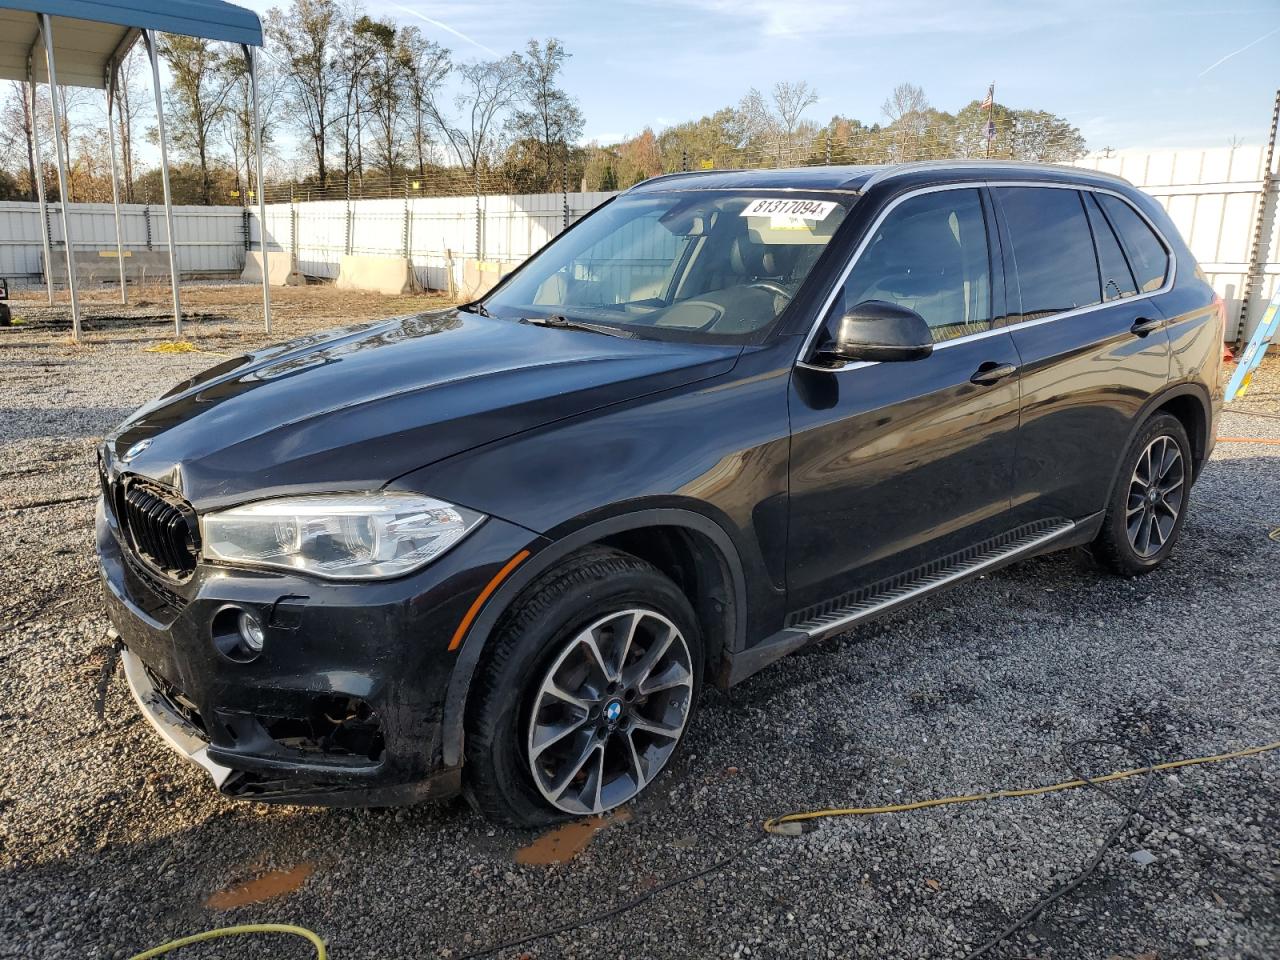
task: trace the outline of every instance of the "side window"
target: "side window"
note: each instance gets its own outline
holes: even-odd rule
[[[1153,292],[1164,285],[1168,273],[1169,259],[1168,252],[1143,218],[1124,200],[1109,194],[1098,194],[1098,200],[1117,231],[1126,251],[1140,290],[1145,293]]]
[[[1084,193],[1085,201],[1095,241],[1101,273],[1103,301],[1107,302],[1136,295],[1137,287],[1127,261],[1113,229],[1098,207],[1096,199],[1092,193]]]
[[[867,300],[883,300],[899,304],[916,311],[927,321],[937,342],[989,329],[992,320],[990,266],[985,221],[979,192],[975,189],[953,189],[912,196],[894,208],[877,229],[850,274],[844,288],[845,309]]]
[[[1069,189],[1038,187],[1008,187],[995,190],[1009,229],[1021,298],[1021,320],[1029,320],[1100,303],[1100,278],[1089,225],[1079,192]]]

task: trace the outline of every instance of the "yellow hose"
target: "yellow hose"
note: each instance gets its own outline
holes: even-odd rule
[[[323,941],[317,934],[305,928],[289,924],[264,923],[240,925],[215,929],[174,940],[136,955],[130,960],[147,960],[196,943],[232,936],[268,933],[282,933],[301,937],[307,940],[316,948],[316,960],[327,960],[327,952]]]
[[[1087,781],[1077,779],[1039,787],[1012,789],[873,807],[833,808],[791,813],[766,820],[763,825],[766,832],[783,835],[797,835],[798,828],[786,829],[786,825],[824,818],[847,816],[862,816],[904,812],[956,804],[1040,795],[1088,786]],[[327,960],[326,948],[320,937],[308,929],[292,924],[267,924],[241,925],[216,929],[174,940],[136,955],[130,960],[148,960],[192,944],[225,937],[266,933],[283,933],[305,938],[316,948],[316,960]],[[1217,755],[1183,759],[1145,767],[1123,770],[1092,778],[1092,783],[1106,783],[1150,773],[1209,763],[1249,757],[1280,749],[1280,740],[1268,744]]]
[[[1085,780],[1076,779],[1044,786],[1018,789],[1004,789],[986,793],[947,797],[877,807],[833,808],[791,813],[766,820],[763,825],[764,831],[775,834],[793,836],[802,832],[797,828],[785,829],[785,825],[825,818],[847,816],[861,816],[905,812],[948,805],[1045,794],[1088,786]],[[1166,762],[1152,766],[1119,771],[1093,778],[1093,783],[1106,783],[1156,771],[1164,771],[1188,766],[1248,757],[1280,749],[1280,740],[1269,744],[1222,754]]]

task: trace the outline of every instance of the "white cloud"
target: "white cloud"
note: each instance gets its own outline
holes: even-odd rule
[[[394,9],[417,18],[487,52],[496,58],[502,56],[497,51],[476,40],[457,29],[439,20],[427,16],[419,11],[392,1],[389,6]]]
[[[1038,7],[1010,0],[989,0],[977,3],[940,3],[935,0],[863,0],[854,3],[837,0],[667,0],[667,5],[695,10],[739,26],[755,25],[762,35],[777,38],[796,38],[819,35],[852,37],[932,34],[988,34],[994,42],[1015,29],[1020,32],[1066,21],[1081,16],[1078,7],[1065,8],[1054,5]]]

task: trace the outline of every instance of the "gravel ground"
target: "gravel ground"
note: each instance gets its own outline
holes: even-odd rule
[[[1249,747],[1280,739],[1280,662],[1274,621],[1279,545],[1266,535],[1280,524],[1280,451],[1273,445],[1221,443],[1196,489],[1181,546],[1165,567],[1140,581],[1107,577],[1073,554],[1031,560],[783,661],[729,694],[708,692],[679,764],[627,817],[610,821],[572,861],[550,866],[520,866],[514,856],[535,834],[491,828],[460,802],[384,811],[333,811],[233,803],[220,798],[197,770],[166,750],[138,714],[118,673],[110,683],[101,722],[92,711],[106,628],[92,559],[93,444],[141,402],[220,358],[209,353],[144,353],[165,333],[161,297],[128,312],[91,302],[88,345],[72,346],[36,300],[17,302],[24,325],[0,333],[0,870],[0,957],[123,957],[183,934],[236,922],[299,922],[324,936],[334,959],[454,957],[593,914],[648,892],[652,898],[614,917],[494,954],[500,957],[961,957],[1086,864],[1124,812],[1087,789],[900,814],[830,820],[802,838],[758,837],[764,816],[829,805],[872,805],[1068,780],[1061,748],[1079,737],[1121,742],[1080,748],[1080,763],[1092,773]],[[1262,873],[1280,874],[1280,752],[1156,775],[1145,818],[1123,832],[1092,878],[992,956],[1118,960],[1280,956],[1280,903],[1259,880],[1168,828],[1173,825]],[[198,315],[186,334],[197,348],[223,355],[258,341],[253,288],[209,288],[186,294]],[[428,298],[342,297],[327,289],[281,291],[277,333],[434,306]],[[298,888],[245,907],[208,906],[209,897],[274,871],[294,871],[279,886]],[[196,947],[183,956],[307,957],[302,942],[245,940]],[[1269,361],[1240,410],[1280,413],[1280,361]],[[1228,412],[1223,436],[1280,438],[1280,421]],[[724,858],[727,866],[671,890],[660,886]],[[1138,779],[1114,785],[1121,797],[1136,797]]]

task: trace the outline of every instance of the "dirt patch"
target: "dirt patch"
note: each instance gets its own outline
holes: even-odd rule
[[[516,852],[516,862],[526,866],[547,866],[568,862],[585,850],[597,833],[615,823],[627,822],[632,817],[628,809],[624,808],[608,815],[580,819],[550,830]]]
[[[315,863],[307,861],[286,870],[272,870],[246,883],[216,892],[206,900],[205,905],[214,910],[228,910],[272,899],[295,891],[301,887],[314,871]]]
[[[181,297],[184,316],[183,340],[202,350],[241,349],[353,323],[442,309],[452,305],[445,295],[429,293],[395,296],[356,291],[343,291],[327,284],[272,288],[272,332],[268,334],[263,331],[262,287],[252,283],[195,283],[182,286]],[[117,294],[111,289],[80,291],[84,341],[90,344],[136,338],[140,348],[175,339],[167,287],[130,288],[130,305],[120,305]],[[11,333],[70,329],[70,308],[65,293],[57,293],[52,307],[42,292],[26,291],[15,294],[11,304],[18,323]]]

